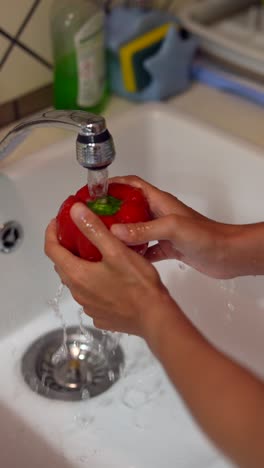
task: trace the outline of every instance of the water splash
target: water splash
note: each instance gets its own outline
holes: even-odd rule
[[[39,381],[37,377],[38,376],[30,376],[29,383],[30,387],[35,391],[37,392],[39,387]]]
[[[108,378],[110,382],[116,381],[115,380],[115,372],[113,370],[109,370],[108,373]]]
[[[53,354],[51,360],[52,365],[56,366],[57,365],[63,361],[65,361],[67,358],[69,353],[67,345],[64,341],[59,347]]]
[[[107,333],[104,337],[104,343],[108,352],[112,352],[116,349],[120,342],[121,337],[121,333],[115,332],[107,332]]]
[[[66,323],[60,306],[62,297],[65,287],[61,282],[56,292],[54,299],[52,299],[48,301],[48,305],[50,305],[54,312],[56,317],[58,318],[62,327],[63,333],[63,340],[61,346],[57,349],[52,357],[52,362],[55,366],[57,364],[62,360],[63,360],[68,357],[67,336],[67,332]]]
[[[81,334],[85,337],[86,342],[94,345],[92,346],[97,346],[97,351],[99,354],[103,352],[107,351],[108,354],[113,353],[119,344],[121,336],[121,334],[116,332],[109,332],[106,330],[100,330],[102,334],[102,338],[98,341],[94,339],[93,335],[91,334],[89,330],[86,326],[84,322],[84,318],[86,315],[82,307],[80,307],[78,311],[79,319],[79,325]],[[110,381],[115,381],[115,375],[111,373],[113,371],[109,371],[108,377]]]
[[[66,327],[66,323],[64,319],[63,313],[62,313],[60,305],[65,286],[61,283],[60,284],[57,290],[54,298],[48,301],[48,306],[49,304],[52,308],[56,316],[59,320],[61,324],[63,329],[64,341],[66,343],[67,336]]]
[[[145,392],[137,388],[133,388],[127,387],[124,391],[122,398],[122,402],[128,407],[134,409],[138,407],[142,406],[146,404],[148,400],[148,396],[147,392]]]
[[[90,398],[90,394],[87,388],[84,388],[81,393],[81,398],[82,400],[86,400]]]
[[[235,311],[235,307],[233,303],[229,302],[227,304],[227,309],[228,309],[225,314],[225,316],[227,320],[229,323],[232,322],[233,318],[234,318],[233,313]]]
[[[89,415],[82,413],[75,415],[73,419],[74,420],[74,424],[76,424],[79,429],[84,429],[91,425],[94,422],[95,418],[93,415]]]
[[[81,334],[84,336],[87,343],[92,343],[93,341],[93,337],[92,335],[87,328],[84,322],[84,319],[86,315],[83,309],[83,307],[80,307],[78,311],[79,321],[79,325]]]
[[[125,387],[122,397],[122,401],[124,405],[132,409],[139,408],[146,405],[156,399],[161,395],[163,383],[156,371],[155,374],[148,376],[144,375],[140,378],[133,384]]]
[[[122,373],[122,376],[125,382],[125,387],[121,394],[121,403],[132,409],[139,409],[143,406],[147,405],[160,396],[163,390],[163,386],[164,380],[161,373],[161,368],[157,361],[143,340],[136,340],[138,341],[132,340],[127,340],[126,346],[129,347],[130,342],[133,347],[133,353],[127,353],[128,358]]]

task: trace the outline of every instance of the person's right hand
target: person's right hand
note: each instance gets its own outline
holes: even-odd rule
[[[243,258],[243,250],[247,241],[247,235],[241,249],[241,234],[247,232],[247,226],[223,224],[209,219],[185,205],[172,195],[160,190],[141,179],[134,176],[112,178],[115,182],[129,184],[142,189],[148,201],[153,218],[150,222],[134,224],[117,224],[112,226],[111,230],[116,237],[130,245],[134,245],[152,241],[159,241],[149,248],[144,256],[152,262],[168,259],[177,259],[193,267],[199,271],[211,277],[225,279],[251,273],[246,271],[243,263],[247,263],[247,258]]]

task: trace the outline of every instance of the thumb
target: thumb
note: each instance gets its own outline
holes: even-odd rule
[[[138,245],[146,242],[155,241],[170,241],[177,250],[186,255],[192,255],[210,246],[214,232],[208,226],[208,222],[201,220],[188,218],[188,217],[171,214],[148,222],[132,224],[118,224],[112,225],[111,230],[114,235],[128,245]]]
[[[111,228],[111,232],[118,238],[124,242],[129,245],[136,245],[147,242],[158,240],[173,240],[175,237],[177,228],[176,225],[176,215],[169,215],[151,221],[139,223],[129,224],[114,224]]]

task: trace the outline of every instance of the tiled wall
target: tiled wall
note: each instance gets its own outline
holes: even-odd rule
[[[52,82],[52,61],[51,44],[49,30],[49,12],[51,4],[53,0],[0,0],[0,123],[7,123],[11,120],[12,112],[20,114],[26,114],[28,105],[25,99],[28,93],[44,87],[44,95],[45,93],[45,87]],[[24,95],[24,111],[17,107],[23,107],[23,103],[16,99]],[[13,108],[8,103],[15,100]],[[35,92],[35,106],[37,105],[36,100],[38,97]],[[46,91],[46,98],[51,93]]]
[[[1,126],[51,104],[52,100],[52,57],[49,24],[50,9],[53,0],[0,0],[0,126]],[[173,0],[177,6],[182,6],[188,0]]]
[[[52,92],[50,84],[52,83],[52,58],[49,28],[49,12],[52,0],[0,0],[0,126],[8,123],[33,111],[50,104],[52,100]],[[29,95],[33,92],[33,97]]]

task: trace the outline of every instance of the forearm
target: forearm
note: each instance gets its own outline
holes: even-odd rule
[[[264,464],[264,449],[261,435],[264,429],[264,385],[248,372],[214,349],[190,323],[171,299],[166,299],[163,304],[163,313],[157,316],[159,317],[155,333],[149,333],[148,342],[152,350],[162,364],[196,420],[214,443],[240,466],[246,468],[262,468]]]
[[[226,250],[226,256],[225,261],[227,268],[233,267],[233,276],[262,275],[264,274],[264,222],[261,223],[244,225],[240,226],[234,226],[230,236],[226,240],[228,248]]]

